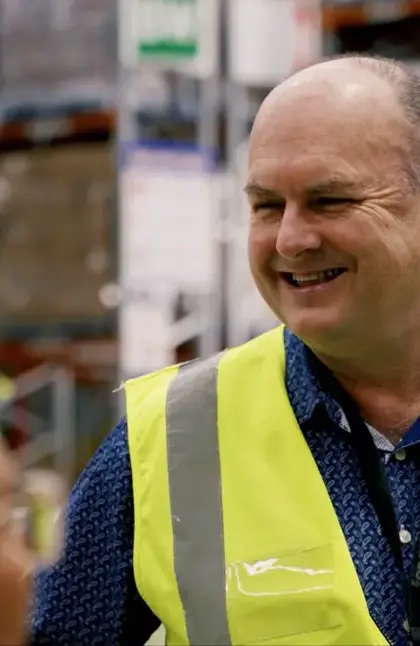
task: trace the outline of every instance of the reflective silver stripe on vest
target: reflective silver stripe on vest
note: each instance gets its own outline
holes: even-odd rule
[[[168,388],[166,412],[168,469],[174,545],[174,567],[185,616],[188,638],[191,646],[229,646],[231,642],[227,619],[223,523],[222,518],[221,481],[217,429],[217,367],[222,354],[214,357],[182,366]]]

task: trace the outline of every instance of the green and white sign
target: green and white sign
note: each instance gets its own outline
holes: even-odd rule
[[[207,78],[215,74],[218,65],[220,44],[219,39],[220,9],[221,3],[228,0],[118,0],[119,38],[119,59],[124,68],[133,70],[148,69],[167,71],[176,69],[198,78]]]
[[[198,0],[138,0],[138,37],[137,46],[138,54],[141,58],[151,59],[192,60],[196,58],[199,53],[199,27]]]

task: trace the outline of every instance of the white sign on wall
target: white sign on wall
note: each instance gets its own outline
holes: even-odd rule
[[[176,147],[139,146],[131,145],[125,152],[125,158],[120,176],[121,207],[120,212],[120,284],[123,296],[120,311],[121,357],[123,374],[131,376],[160,368],[173,361],[174,340],[177,336],[173,305],[181,294],[201,302],[216,291],[217,274],[215,240],[216,220],[218,216],[218,180],[214,173],[211,157],[196,150]],[[192,321],[191,337],[200,335],[202,325],[212,321],[203,320],[199,313]]]
[[[301,66],[320,59],[322,52],[322,41],[320,0],[229,0],[229,71],[231,79],[242,85],[266,86],[275,85],[285,76]]]
[[[140,147],[130,150],[122,175],[122,203],[123,251],[121,270],[127,285],[151,282],[191,290],[211,289],[214,271],[214,218],[217,211],[216,177],[209,169],[209,161],[196,151],[184,149]]]

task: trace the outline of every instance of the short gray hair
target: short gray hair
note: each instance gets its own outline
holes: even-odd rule
[[[403,111],[410,129],[410,137],[407,148],[408,157],[407,162],[407,173],[410,186],[415,192],[420,191],[420,76],[406,64],[396,60],[379,56],[362,53],[341,55],[333,57],[329,60],[340,59],[346,59],[356,66],[370,71],[389,84],[395,90],[397,99]]]

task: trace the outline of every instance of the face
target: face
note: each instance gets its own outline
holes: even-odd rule
[[[257,119],[251,139],[248,183],[246,189],[250,205],[249,256],[251,270],[260,293],[277,316],[301,338],[315,345],[333,337],[357,335],[360,339],[370,331],[376,333],[385,328],[402,330],[401,315],[408,316],[411,305],[418,309],[420,278],[420,234],[419,199],[407,190],[400,142],[404,135],[398,106],[390,105],[389,113],[380,118],[376,103],[364,98],[365,88],[352,79],[348,91],[341,75],[339,89],[305,83],[282,90],[263,107]]]

